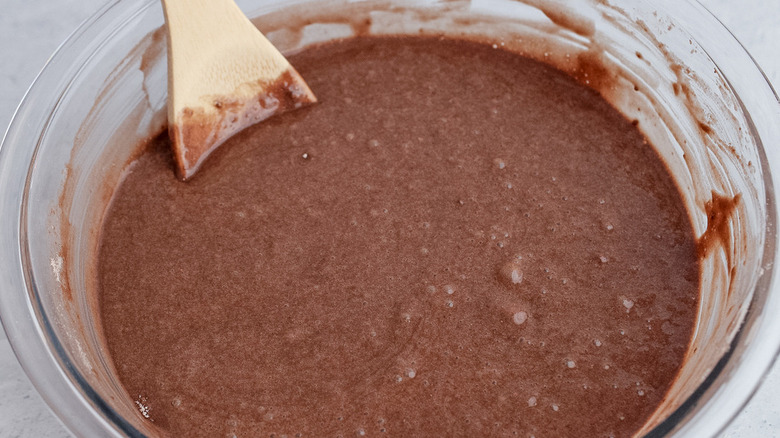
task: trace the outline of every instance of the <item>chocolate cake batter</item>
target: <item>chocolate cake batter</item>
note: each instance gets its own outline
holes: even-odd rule
[[[679,368],[691,335],[698,297],[698,261],[692,228],[677,189],[659,158],[640,132],[594,92],[548,66],[486,45],[438,39],[364,37],[308,49],[290,59],[320,98],[320,104],[271,119],[237,135],[215,153],[190,183],[176,180],[166,136],[153,141],[117,189],[103,226],[98,263],[102,325],[120,379],[145,416],[174,437],[516,436],[557,437],[631,436],[659,404]]]

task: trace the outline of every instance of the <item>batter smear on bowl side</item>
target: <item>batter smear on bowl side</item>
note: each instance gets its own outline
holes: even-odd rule
[[[313,47],[289,58],[319,98],[319,104],[269,119],[234,136],[211,156],[193,179],[185,184],[174,177],[168,137],[158,136],[131,165],[113,197],[101,233],[98,261],[101,320],[109,350],[122,383],[157,427],[173,436],[349,437],[356,436],[527,436],[627,437],[639,429],[662,400],[681,364],[692,333],[699,295],[699,264],[692,227],[678,190],[659,157],[640,131],[593,91],[551,67],[489,45],[423,37],[361,37]]]

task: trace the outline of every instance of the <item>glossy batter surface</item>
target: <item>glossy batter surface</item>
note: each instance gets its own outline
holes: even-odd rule
[[[320,104],[271,119],[237,135],[213,155],[192,181],[183,184],[174,177],[167,138],[157,138],[134,164],[116,192],[103,226],[98,263],[102,325],[121,381],[157,426],[175,436],[243,437],[462,436],[630,436],[654,410],[674,378],[690,339],[698,297],[698,265],[694,235],[678,191],[659,158],[636,129],[594,92],[546,65],[481,44],[422,38],[361,38],[308,49],[290,59],[320,99]]]

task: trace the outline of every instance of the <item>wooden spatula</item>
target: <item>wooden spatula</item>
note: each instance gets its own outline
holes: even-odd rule
[[[168,31],[168,101],[169,135],[173,144],[177,175],[184,181],[192,176],[211,152],[231,136],[246,127],[278,113],[316,102],[316,98],[302,78],[284,57],[246,17],[232,0],[162,0]]]

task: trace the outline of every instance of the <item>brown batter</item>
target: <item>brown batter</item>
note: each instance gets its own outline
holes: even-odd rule
[[[593,91],[548,66],[481,44],[421,38],[360,38],[309,49],[291,59],[322,103],[272,119],[239,134],[215,153],[191,182],[182,184],[174,176],[167,137],[158,138],[135,163],[114,196],[102,233],[99,262],[102,321],[110,350],[123,384],[156,425],[176,436],[240,437],[463,436],[628,436],[640,427],[662,399],[680,365],[691,335],[698,297],[698,262],[692,228],[677,190],[661,161],[636,128]]]

